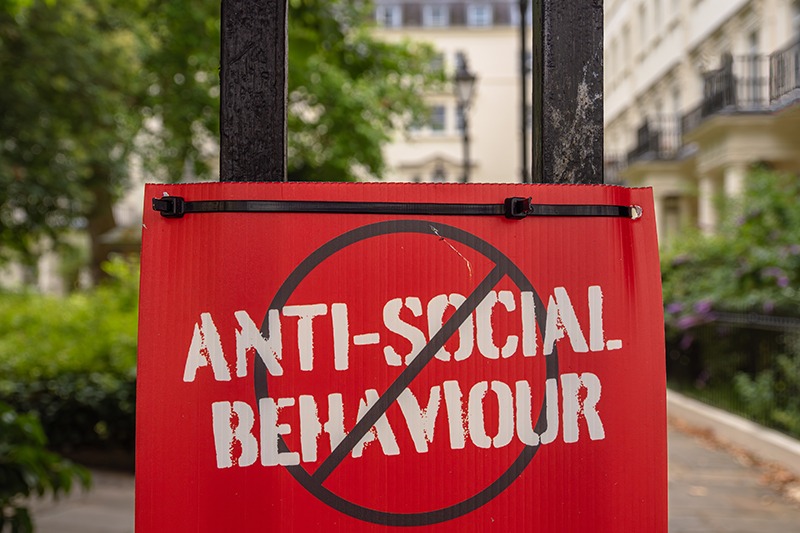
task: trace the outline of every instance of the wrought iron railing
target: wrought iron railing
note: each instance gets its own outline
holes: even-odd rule
[[[621,176],[622,171],[626,168],[628,163],[625,155],[623,154],[610,153],[606,152],[604,156],[604,183],[614,185],[623,185],[625,180]]]
[[[667,376],[671,387],[708,403],[800,438],[800,319],[748,313],[724,312],[702,309],[697,314],[673,317],[667,330]]]
[[[684,133],[692,130],[709,117],[724,112],[756,112],[768,110],[771,102],[769,57],[758,55],[746,55],[734,57],[726,54],[722,59],[720,68],[706,72],[703,76],[704,92],[700,104],[683,116],[681,126]]]
[[[800,92],[800,38],[793,43],[783,49],[773,53],[770,57],[770,98],[773,103],[794,92]]]
[[[637,142],[635,148],[626,155],[629,163],[645,160],[669,160],[677,157],[682,146],[682,127],[680,117],[673,115],[661,115],[648,118],[637,130]]]

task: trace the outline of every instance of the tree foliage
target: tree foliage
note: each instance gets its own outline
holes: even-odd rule
[[[219,2],[175,0],[0,0],[0,73],[5,85],[0,94],[0,231],[4,251],[13,250],[34,257],[45,235],[55,242],[65,230],[86,228],[91,238],[95,271],[108,253],[101,237],[115,227],[111,206],[130,180],[132,155],[154,179],[169,180],[213,175],[206,152],[219,132]],[[291,0],[289,4],[289,177],[298,180],[352,180],[363,174],[380,177],[384,169],[381,147],[396,129],[423,112],[422,94],[440,80],[427,69],[433,52],[429,47],[405,43],[393,44],[376,40],[369,25],[370,3],[341,0]]]

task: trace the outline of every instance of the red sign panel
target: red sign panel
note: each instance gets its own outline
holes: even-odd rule
[[[215,183],[147,186],[144,218],[138,385],[136,523],[138,531],[376,531],[398,527],[440,531],[667,531],[665,387],[663,323],[654,211],[650,190],[595,186]],[[506,198],[532,198],[531,216],[509,219],[501,214]],[[641,217],[599,216],[596,208],[554,209],[534,209],[538,205],[614,206]],[[161,206],[172,218],[151,209],[151,199],[182,197],[188,204]],[[408,214],[376,214],[382,205],[410,205]],[[268,212],[278,203],[292,212]]]

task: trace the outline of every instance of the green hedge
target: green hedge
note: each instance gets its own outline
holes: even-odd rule
[[[0,399],[20,410],[33,410],[40,418],[52,448],[66,452],[85,448],[122,449],[132,451],[134,446],[136,347],[138,295],[138,270],[135,265],[116,260],[106,266],[112,280],[94,289],[62,297],[35,293],[0,294]]]

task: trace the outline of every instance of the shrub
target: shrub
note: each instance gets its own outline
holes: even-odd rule
[[[119,260],[106,265],[112,280],[96,288],[63,297],[30,293],[6,294],[0,298],[0,398],[18,409],[33,409],[40,418],[51,445],[61,451],[90,447],[134,449],[135,376],[138,292],[137,266]]]
[[[90,480],[88,471],[75,465],[53,453],[46,450],[46,437],[36,416],[32,414],[19,414],[8,405],[0,402],[0,531],[5,531],[7,527],[12,533],[34,531],[31,516],[26,506],[26,499],[35,494],[39,496],[50,494],[56,497],[60,494],[70,492],[74,480],[80,482],[85,488],[89,488]]]

